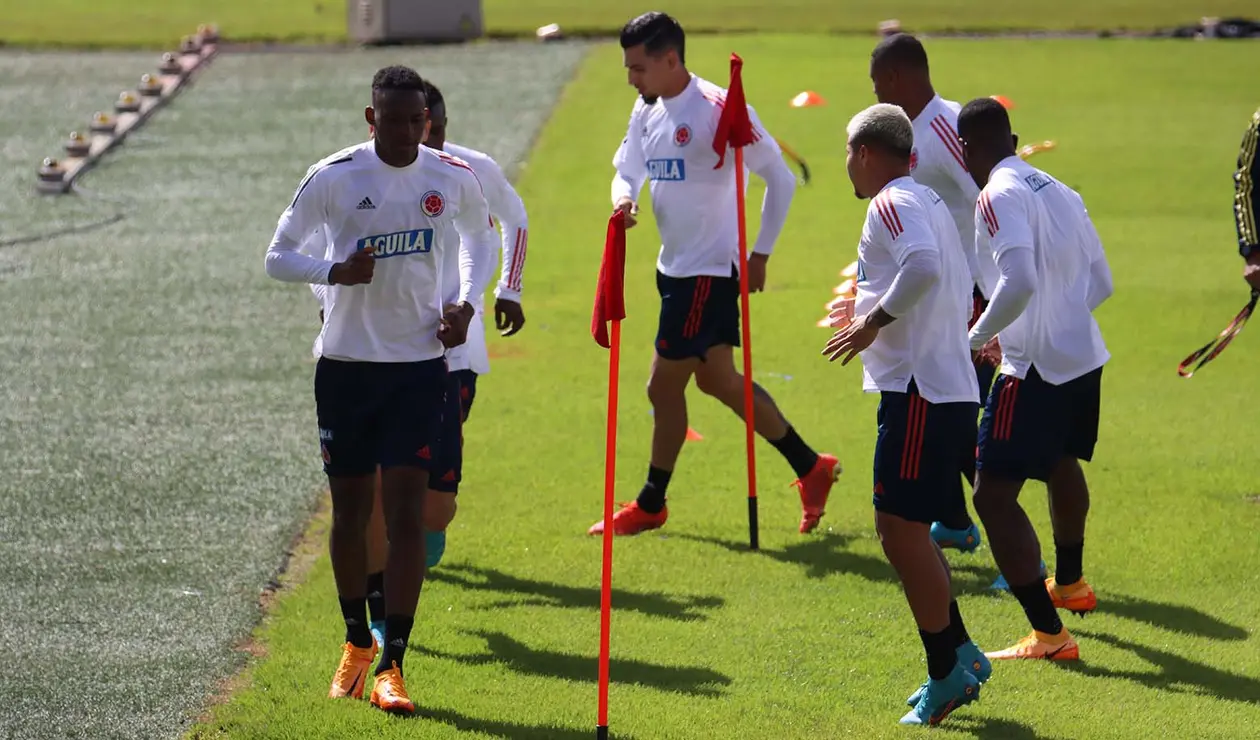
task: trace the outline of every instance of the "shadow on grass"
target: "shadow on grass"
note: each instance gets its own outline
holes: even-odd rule
[[[1156,602],[1136,597],[1103,593],[1099,598],[1097,612],[1109,614],[1143,622],[1152,626],[1172,631],[1186,633],[1215,640],[1234,641],[1246,640],[1249,636],[1247,630],[1219,619],[1211,615],[1188,606]]]
[[[418,707],[414,716],[449,725],[462,732],[479,733],[509,740],[589,740],[594,733],[593,729],[581,730],[550,726],[526,725],[470,718],[449,710],[429,709]],[[621,740],[634,740],[630,736],[612,731],[610,736]]]
[[[502,632],[465,631],[483,639],[487,642],[487,652],[476,654],[453,654],[413,645],[410,649],[438,659],[449,660],[469,665],[503,665],[520,674],[594,683],[598,680],[598,658],[531,648]],[[722,687],[731,685],[732,679],[709,668],[671,666],[614,658],[610,661],[610,680],[616,683],[642,685],[662,690],[707,697],[719,697],[723,695]]]
[[[703,536],[682,534],[673,536],[679,539],[714,545],[733,552],[765,557],[782,563],[803,567],[806,578],[822,578],[835,574],[851,574],[872,582],[900,585],[895,569],[881,556],[872,556],[843,549],[852,538],[838,533],[826,533],[820,536],[809,536],[780,550],[761,549],[755,552],[750,551],[746,542]],[[974,566],[953,567],[955,588],[962,592],[969,593],[987,590],[998,571]]]
[[[982,740],[1051,740],[1050,736],[1039,735],[1032,727],[1013,720],[982,717],[970,717],[965,715],[966,707],[958,712],[950,715],[945,722],[932,729],[954,733],[963,733]]]
[[[519,595],[518,597],[479,607],[479,610],[495,610],[507,606],[544,606],[566,608],[600,609],[600,592],[599,588],[567,586],[551,582],[520,578],[498,570],[456,564],[433,570],[427,580],[441,582],[467,589]],[[635,611],[648,615],[683,621],[700,621],[708,618],[702,611],[719,608],[725,605],[725,599],[719,596],[675,596],[658,592],[637,592],[614,588],[612,594],[613,607],[619,611]]]
[[[1158,667],[1155,671],[1127,670],[1115,670],[1082,661],[1058,661],[1053,664],[1066,670],[1087,676],[1134,681],[1156,690],[1207,696],[1243,703],[1260,704],[1260,681],[1255,679],[1192,661],[1166,651],[1109,635],[1076,629],[1076,636],[1099,642],[1132,652],[1136,656]]]

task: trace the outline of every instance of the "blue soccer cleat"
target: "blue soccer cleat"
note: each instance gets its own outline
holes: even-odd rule
[[[979,546],[981,542],[981,536],[979,528],[973,523],[967,529],[951,529],[938,522],[931,524],[930,535],[940,548],[953,548],[965,553],[974,552]]]
[[[960,665],[956,665],[945,679],[927,681],[914,707],[901,718],[900,725],[925,725],[934,726],[942,722],[956,709],[977,700],[980,693],[980,682]]]
[[[1004,591],[1009,591],[1010,589],[1005,577],[999,573],[998,577],[990,587],[991,590]],[[1046,563],[1043,559],[1041,562],[1041,578],[1045,580],[1048,576]]]
[[[446,535],[445,531],[430,531],[426,530],[424,533],[426,553],[426,567],[430,569],[436,567],[440,562],[443,556],[446,545]]]
[[[986,682],[992,674],[992,666],[990,661],[973,641],[969,640],[957,648],[956,653],[958,660],[958,665],[973,676],[982,684]],[[914,707],[918,702],[928,685],[926,680],[907,700],[907,705]]]
[[[383,649],[384,644],[385,620],[376,620],[370,622],[370,630],[378,649]]]

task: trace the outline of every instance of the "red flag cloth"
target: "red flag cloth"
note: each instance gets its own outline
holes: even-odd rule
[[[755,141],[753,127],[747,109],[747,105],[742,82],[742,60],[737,54],[732,54],[730,80],[723,109],[716,129],[713,146],[720,159],[714,169],[720,169],[723,165],[728,147],[738,148],[750,145]]]
[[[591,325],[591,332],[596,342],[602,347],[610,350],[611,346],[607,325],[608,321],[619,321],[625,318],[624,287],[624,279],[626,244],[625,212],[618,210],[609,219],[603,256],[599,272]]]

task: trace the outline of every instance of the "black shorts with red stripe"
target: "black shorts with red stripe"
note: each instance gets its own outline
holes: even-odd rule
[[[1001,373],[994,382],[980,423],[977,456],[977,469],[1014,480],[1032,479],[1046,482],[1054,468],[1064,457],[1087,461],[1092,459],[1098,435],[1102,367],[1060,385],[1054,385],[1044,380],[1034,368],[1030,367],[1024,379]]]
[[[699,276],[676,278],[657,272],[657,287],[662,301],[655,345],[658,356],[670,360],[683,360],[696,357],[704,360],[710,347],[721,345],[740,346],[740,283],[737,269],[733,265],[731,275],[727,277]]]
[[[906,520],[930,524],[954,513],[952,509],[963,494],[960,467],[974,455],[976,419],[980,404],[974,402],[930,403],[919,395],[917,385],[912,379],[905,393],[883,391],[877,413],[878,432],[874,456],[874,490],[873,501],[876,511],[897,516]]]

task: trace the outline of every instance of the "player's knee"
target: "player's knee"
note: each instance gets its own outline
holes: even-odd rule
[[[423,523],[426,530],[438,532],[445,531],[455,516],[457,509],[456,496],[453,494],[430,490],[427,494],[426,498]]]
[[[647,385],[647,393],[649,400],[654,407],[677,404],[685,395],[686,382],[679,383],[677,379],[665,374],[653,373]]]
[[[340,534],[355,531],[365,535],[371,519],[372,509],[372,502],[370,498],[366,501],[343,499],[334,504],[332,518],[332,527],[335,533]]]
[[[742,378],[732,369],[719,370],[706,368],[707,372],[697,373],[696,378],[697,387],[705,394],[720,400],[730,397],[734,394],[742,394]]]

